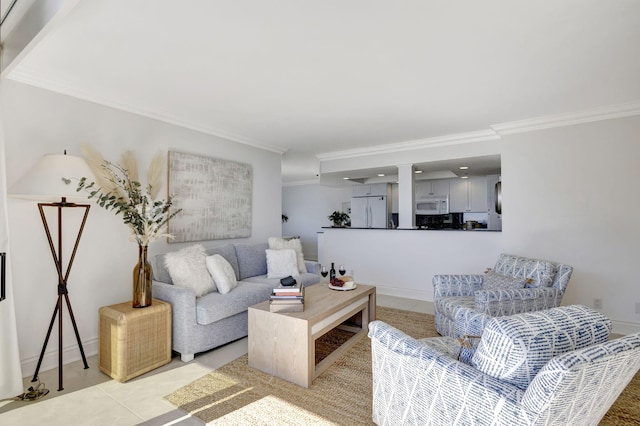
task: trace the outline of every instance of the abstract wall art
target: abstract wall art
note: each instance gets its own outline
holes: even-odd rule
[[[175,209],[181,208],[182,212],[169,221],[169,233],[174,236],[169,242],[181,242],[241,238],[251,237],[252,221],[252,192],[253,170],[251,165],[228,160],[172,151],[169,151],[169,193],[173,196]]]

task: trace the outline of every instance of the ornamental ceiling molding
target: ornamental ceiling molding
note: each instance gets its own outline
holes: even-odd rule
[[[600,107],[568,113],[557,114],[510,122],[491,125],[489,130],[480,131],[395,143],[363,148],[325,153],[316,156],[321,161],[326,161],[358,157],[367,155],[386,154],[417,149],[480,142],[500,139],[504,135],[529,132],[553,128],[626,117],[640,115],[640,101]]]
[[[640,101],[634,101],[629,103],[605,106],[590,109],[567,113],[545,116],[517,121],[498,124],[489,126],[498,134],[503,135],[522,133],[553,128],[619,118],[640,115]]]
[[[164,112],[158,112],[142,108],[136,107],[130,104],[99,96],[96,94],[76,89],[70,85],[47,79],[39,78],[30,73],[26,73],[18,70],[13,70],[6,78],[25,84],[97,104],[159,121],[220,138],[229,141],[243,144],[278,154],[283,154],[287,150],[282,148],[266,144],[241,135],[234,134],[221,129],[203,125],[200,123],[188,121],[183,118]]]

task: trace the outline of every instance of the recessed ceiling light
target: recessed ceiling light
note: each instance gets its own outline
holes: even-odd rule
[[[459,169],[462,170],[466,170],[470,168],[467,166],[460,166]]]
[[[376,176],[380,177],[384,177],[386,175],[384,173],[380,173]]]
[[[461,176],[461,179],[468,179],[468,177],[466,174],[465,176]]]
[[[420,174],[424,172],[421,170],[415,170],[414,173],[416,174]]]
[[[343,180],[348,180],[351,178],[347,177],[343,177]]]

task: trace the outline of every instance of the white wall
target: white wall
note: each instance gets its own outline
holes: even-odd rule
[[[176,150],[249,163],[254,167],[252,236],[247,239],[202,242],[206,246],[225,244],[231,241],[249,242],[264,241],[269,237],[281,235],[281,155],[164,123],[10,81],[4,81],[2,97],[5,112],[6,174],[9,187],[17,180],[43,155],[67,150],[69,154],[80,155],[79,145],[84,142],[93,144],[107,160],[118,161],[123,150],[132,149],[137,154],[141,171],[145,171],[153,155],[158,151]],[[137,260],[137,246],[128,240],[130,233],[120,218],[93,203],[69,280],[69,295],[87,355],[97,353],[98,307],[131,300],[132,270]],[[57,298],[55,269],[35,202],[9,198],[8,206],[11,237],[13,278],[20,351],[25,376],[32,375]],[[79,353],[65,307],[64,363],[79,359]],[[73,222],[77,215],[65,210],[65,264],[71,245],[70,237],[77,232]],[[42,370],[57,366],[57,334],[54,329]],[[163,239],[150,246],[150,256],[182,247],[191,243],[167,244]]]
[[[640,299],[637,265],[640,259],[640,223],[637,219],[640,209],[640,169],[637,164],[640,154],[640,117],[636,116],[503,136],[497,141],[437,148],[401,153],[386,156],[386,164],[399,164],[408,156],[417,161],[501,153],[503,190],[503,233],[384,230],[327,230],[321,239],[319,261],[346,263],[348,269],[353,268],[357,279],[379,285],[381,292],[432,300],[431,278],[434,274],[483,272],[485,267],[492,266],[500,251],[567,263],[575,268],[562,304],[583,304],[592,306],[594,297],[603,300],[602,312],[614,321],[614,331],[623,333],[640,330],[640,314],[635,311]],[[344,170],[363,164],[358,158],[350,163],[343,159]],[[383,163],[383,158],[369,158],[368,164]]]
[[[310,185],[290,186],[282,188],[282,212],[289,217],[288,222],[282,224],[282,235],[289,236],[301,236],[304,254],[306,259],[318,260],[317,241],[317,233],[322,230],[322,227],[331,226],[332,222],[327,218],[333,211],[342,210],[342,203],[351,201],[352,187],[335,188],[314,184]]]

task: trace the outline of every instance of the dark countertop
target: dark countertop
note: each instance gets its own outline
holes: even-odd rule
[[[472,230],[460,229],[442,229],[420,228],[364,228],[342,227],[322,227],[322,229],[340,229],[347,230],[351,229],[366,230],[378,230],[401,231],[435,231],[458,232],[474,232],[478,231],[489,232],[501,232],[501,230],[489,230],[485,228],[476,228]]]

